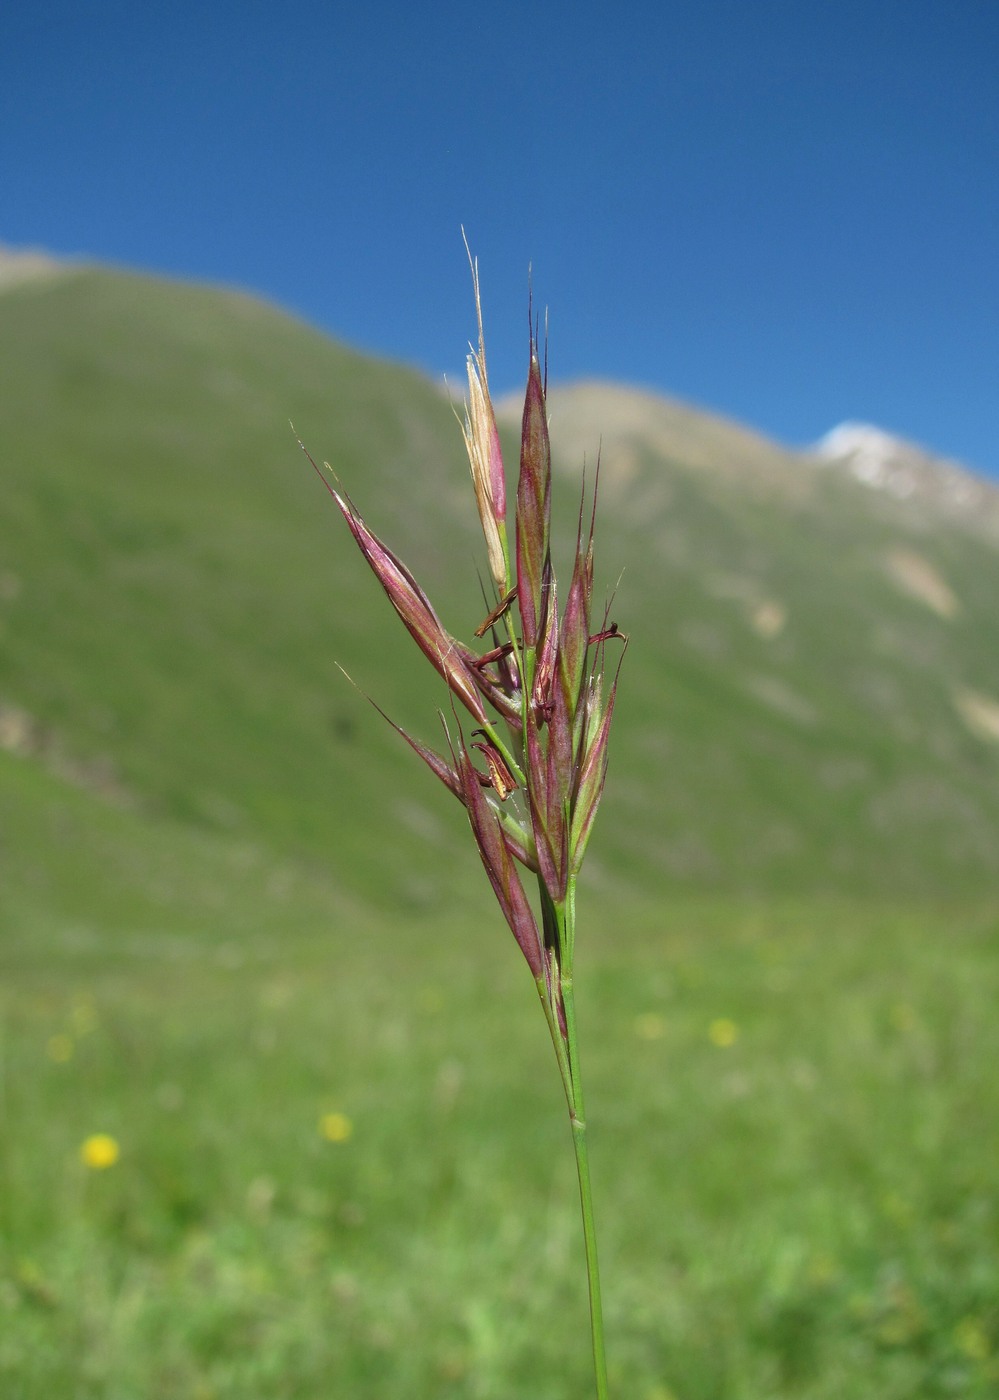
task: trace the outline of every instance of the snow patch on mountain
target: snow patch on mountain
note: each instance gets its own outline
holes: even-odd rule
[[[958,463],[934,455],[922,448],[870,424],[847,421],[832,429],[811,450],[819,461],[847,470],[856,481],[898,500],[936,506],[950,514],[966,518],[978,515],[987,532],[994,536],[999,528],[999,493],[993,485],[975,476]]]
[[[916,465],[929,463],[930,458],[919,449],[870,424],[855,422],[845,422],[830,430],[817,444],[815,450],[823,458],[844,463],[855,478],[869,486],[886,490],[900,499],[907,499],[917,488]]]

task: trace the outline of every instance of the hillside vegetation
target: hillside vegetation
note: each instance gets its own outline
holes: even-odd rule
[[[413,371],[360,356],[249,296],[104,270],[77,269],[11,287],[0,300],[0,755],[6,834],[0,854],[7,907],[56,900],[72,861],[101,878],[71,882],[75,899],[153,898],[134,870],[194,834],[243,860],[321,876],[333,897],[404,911],[453,908],[482,881],[472,851],[451,855],[463,815],[336,670],[338,661],[398,719],[433,740],[442,691],[419,660],[294,442],[289,418],[317,456],[330,460],[373,527],[410,563],[454,632],[467,637],[483,612],[475,572],[481,553],[458,425],[445,398]],[[555,388],[550,403],[564,543],[574,518],[581,468],[602,450],[598,575],[619,624],[632,634],[608,790],[586,875],[608,897],[708,890],[762,894],[823,892],[942,897],[995,891],[999,873],[999,548],[975,512],[945,511],[924,492],[902,499],[693,410],[613,385]],[[510,416],[508,468],[516,463],[516,409]]]

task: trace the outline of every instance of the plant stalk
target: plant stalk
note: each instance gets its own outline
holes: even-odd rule
[[[609,1396],[596,1232],[586,1132],[586,1122],[581,1075],[571,966],[563,968],[560,977],[560,988],[566,1028],[564,1043],[567,1054],[559,1057],[569,1114],[579,1187],[588,1285],[593,1358],[597,1400],[608,1400]],[[566,944],[571,948],[573,940],[574,900],[571,892],[560,919]]]

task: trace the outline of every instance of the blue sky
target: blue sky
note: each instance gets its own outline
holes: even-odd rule
[[[493,389],[518,387],[526,368],[527,266],[532,263],[536,304],[549,306],[552,380],[594,375],[654,387],[738,418],[788,443],[807,443],[846,417],[872,421],[999,477],[999,4],[994,0],[758,0],[601,4],[304,3],[46,4],[8,6],[0,39],[0,240],[256,289],[353,344],[459,378],[474,322],[460,224],[480,259]]]

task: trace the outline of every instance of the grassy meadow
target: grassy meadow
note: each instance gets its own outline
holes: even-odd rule
[[[338,468],[371,524],[402,553],[463,638],[483,614],[475,584],[476,526],[457,424],[445,399],[414,372],[360,357],[250,297],[81,268],[0,296],[0,1397],[4,1400],[441,1400],[572,1400],[592,1394],[581,1232],[565,1105],[535,989],[486,885],[462,812],[339,675],[339,661],[399,720],[429,740],[441,698],[298,452],[287,421]],[[692,412],[660,407],[646,424],[630,398],[608,399],[597,578],[619,587],[613,615],[632,636],[616,714],[608,788],[580,886],[577,986],[613,1395],[629,1400],[870,1400],[999,1395],[999,730],[999,553],[984,518],[878,492]],[[573,464],[555,456],[561,544],[574,515],[583,442],[570,441]]]
[[[282,937],[226,919],[212,937],[38,936],[11,949],[4,981],[0,1393],[13,1400],[48,1397],[525,1396],[562,1400],[590,1393],[580,1231],[564,1106],[534,990],[509,937],[485,899],[482,921],[328,919],[315,906]],[[995,1189],[999,1120],[996,918],[979,911],[707,903],[596,913],[583,920],[579,988],[614,1393],[640,1400],[994,1395],[999,1387],[999,1228]],[[107,1168],[85,1166],[80,1147],[96,1133],[113,1135],[121,1156]]]

